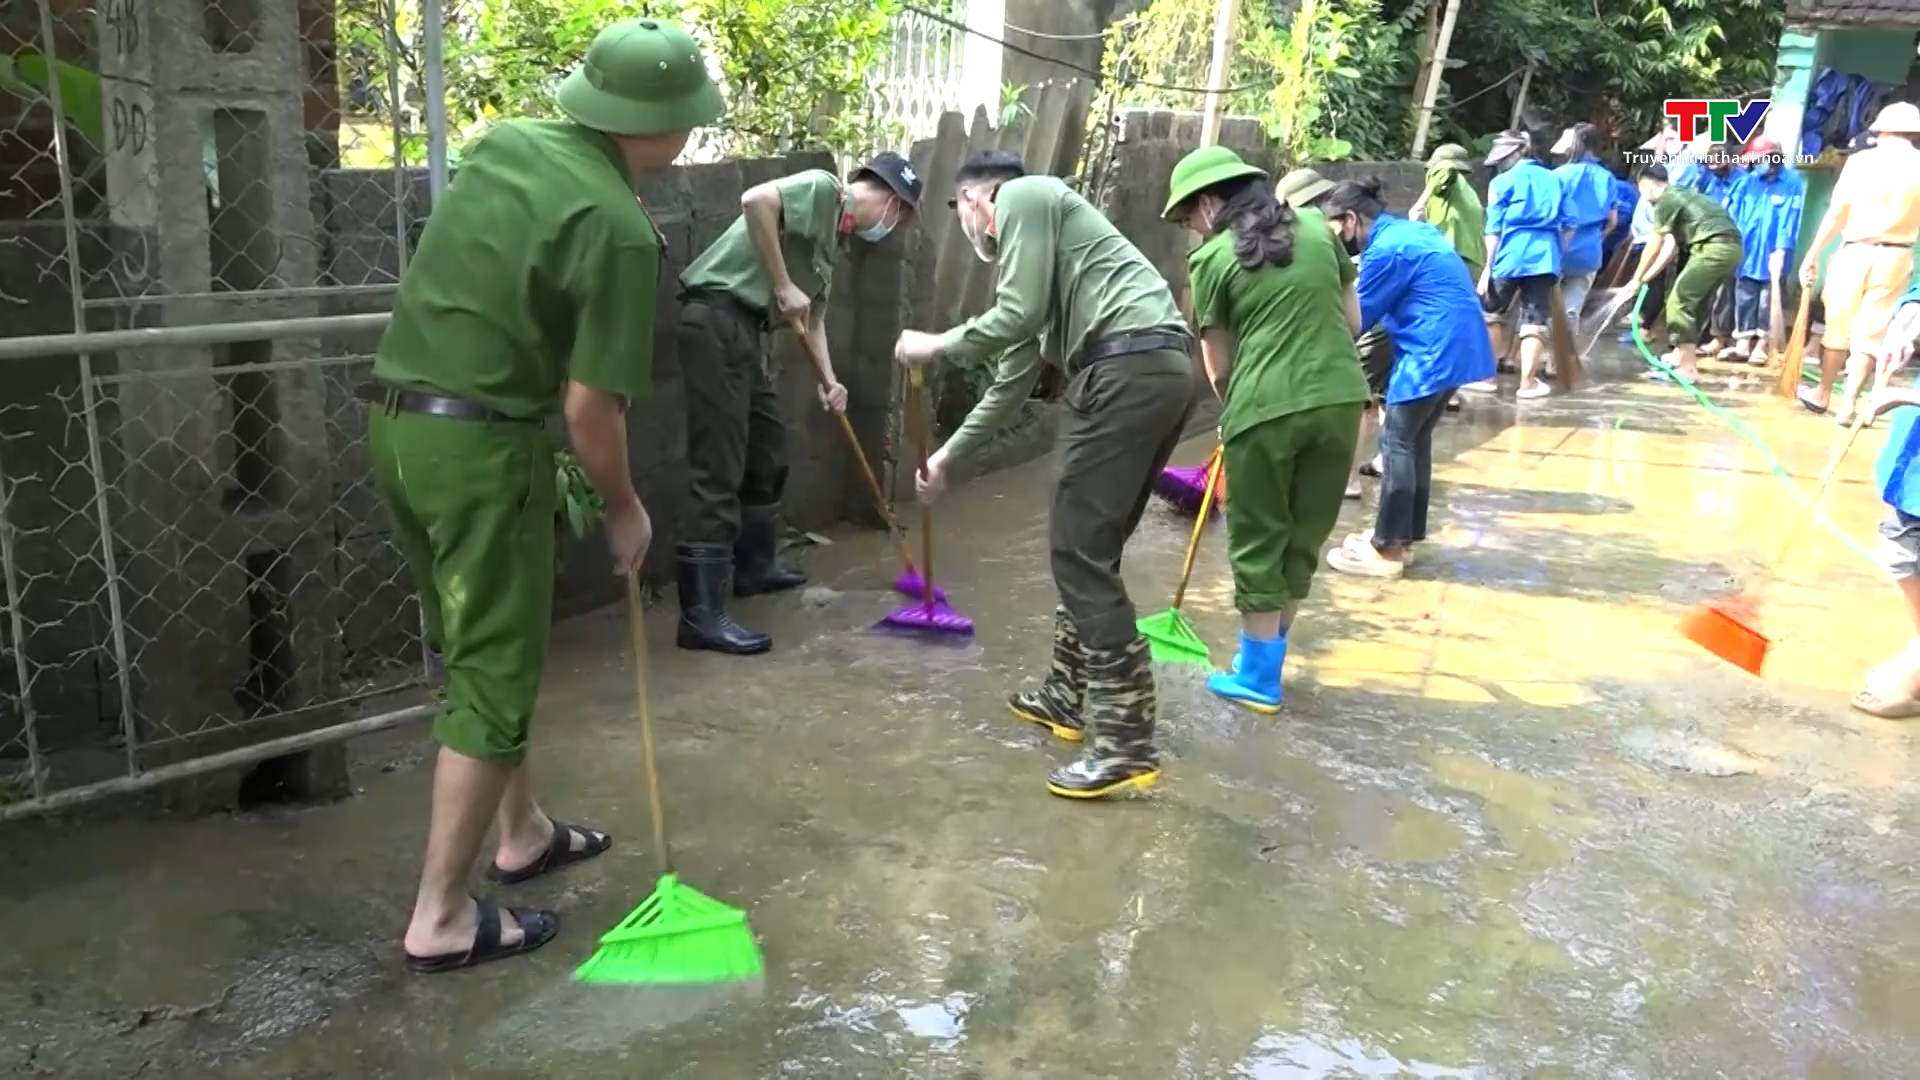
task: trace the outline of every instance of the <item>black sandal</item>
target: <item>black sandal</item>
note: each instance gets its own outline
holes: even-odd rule
[[[521,940],[510,945],[502,945],[501,906],[492,901],[475,897],[478,925],[472,946],[464,951],[424,957],[406,953],[406,964],[416,974],[444,973],[533,952],[554,939],[558,932],[558,918],[553,912],[537,909],[507,909],[521,928]]]
[[[583,827],[570,825],[557,819],[551,819],[553,830],[548,847],[542,854],[526,867],[509,871],[495,864],[486,871],[486,877],[496,883],[509,885],[523,883],[556,871],[566,866],[596,857],[609,849],[612,841],[610,835]],[[572,847],[574,835],[582,837],[585,843],[577,850]]]

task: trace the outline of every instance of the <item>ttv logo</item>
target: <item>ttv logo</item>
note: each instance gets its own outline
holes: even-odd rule
[[[1762,99],[1742,103],[1736,100],[1714,99],[1668,99],[1665,103],[1665,116],[1678,120],[1678,133],[1683,140],[1692,141],[1700,136],[1700,121],[1705,121],[1707,138],[1716,143],[1727,142],[1746,143],[1757,133],[1770,105],[1770,101]]]

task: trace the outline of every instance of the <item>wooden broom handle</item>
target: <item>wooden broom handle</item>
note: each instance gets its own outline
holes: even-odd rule
[[[673,874],[673,865],[665,823],[662,792],[657,767],[654,733],[650,705],[646,664],[647,648],[638,566],[627,577],[627,597],[630,620],[630,642],[636,682],[636,701],[640,724],[644,767],[647,781],[653,833],[661,861],[663,875]]]
[[[1173,610],[1178,610],[1182,604],[1196,559],[1198,543],[1208,514],[1222,463],[1223,446],[1217,446],[1209,463],[1198,515],[1190,539],[1185,556],[1182,575],[1171,605]]]
[[[885,521],[905,569],[912,573],[915,569],[912,559],[877,476],[847,415],[843,411],[835,416],[850,447],[878,511]],[[797,319],[791,325],[809,356],[816,378],[823,390],[830,385],[826,370],[825,358],[818,353],[804,323]]]
[[[909,412],[917,454],[919,475],[925,476],[928,462],[929,423],[927,418],[923,375],[920,366],[909,367]],[[925,588],[924,599],[926,612],[932,615],[936,595],[933,578],[933,546],[930,505],[922,499],[920,506],[922,541],[922,572]]]

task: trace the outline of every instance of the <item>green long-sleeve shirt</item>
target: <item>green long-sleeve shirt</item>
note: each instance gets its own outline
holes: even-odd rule
[[[960,458],[1017,415],[1047,361],[1064,365],[1094,341],[1118,334],[1184,326],[1168,284],[1142,253],[1087,201],[1054,176],[1026,176],[1002,183],[995,200],[993,230],[998,246],[994,307],[943,335],[942,351],[947,358],[962,361],[997,357],[993,384],[947,443],[945,454]]]
[[[1421,198],[1425,220],[1443,233],[1468,267],[1471,275],[1477,279],[1486,262],[1485,225],[1485,210],[1478,193],[1473,189],[1466,164],[1443,159],[1430,164],[1426,176],[1426,186]]]

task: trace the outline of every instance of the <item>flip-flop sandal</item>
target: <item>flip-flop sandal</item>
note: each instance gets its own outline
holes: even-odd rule
[[[1382,474],[1378,457],[1358,467],[1359,475],[1369,478],[1379,478]]]
[[[1863,689],[1855,694],[1850,702],[1851,708],[1869,715],[1884,719],[1905,719],[1920,717],[1920,699],[1884,699],[1871,690]]]
[[[1647,381],[1662,383],[1674,383],[1674,377],[1664,370],[1656,369],[1650,369],[1642,373],[1641,378]]]
[[[602,854],[611,847],[611,835],[579,826],[570,825],[557,819],[551,819],[553,830],[547,849],[528,866],[510,871],[495,864],[487,870],[486,877],[497,883],[509,885],[523,883],[556,871],[572,864],[588,860]],[[579,849],[573,849],[572,840],[576,834],[585,840]]]
[[[1405,569],[1404,563],[1381,558],[1377,553],[1362,554],[1343,546],[1334,549],[1327,554],[1327,563],[1335,569],[1352,575],[1380,579],[1392,579],[1401,577]]]
[[[424,957],[406,953],[406,964],[416,974],[445,973],[534,952],[555,938],[559,928],[557,915],[547,910],[505,908],[521,928],[522,939],[510,945],[502,944],[501,906],[490,900],[475,898],[479,920],[473,945],[467,950]]]
[[[1829,406],[1820,405],[1809,399],[1804,391],[1796,394],[1796,399],[1803,409],[1815,415],[1826,415],[1829,411]]]

